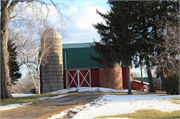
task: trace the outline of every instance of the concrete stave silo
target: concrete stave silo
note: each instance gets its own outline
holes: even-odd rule
[[[63,63],[62,46],[62,37],[60,33],[56,30],[51,28],[44,31],[41,36],[41,47],[40,51],[42,52],[48,49],[49,47],[49,49],[45,54],[43,57],[41,68],[42,86],[42,93],[46,93],[63,89],[64,88],[63,83]]]

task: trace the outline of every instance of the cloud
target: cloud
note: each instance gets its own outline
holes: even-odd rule
[[[93,24],[97,24],[97,22],[103,22],[103,19],[96,13],[96,9],[97,9],[101,12],[106,14],[107,10],[101,7],[95,6],[86,6],[86,5],[90,4],[93,5],[90,3],[86,3],[86,4],[85,7],[78,8],[75,6],[71,6],[70,8],[60,12],[66,16],[64,16],[62,17],[57,11],[55,7],[52,5],[48,6],[49,12],[48,16],[49,15],[47,19],[51,27],[57,30],[59,30],[62,35],[63,38],[63,43],[69,43],[80,42],[78,43],[87,42],[93,42],[93,40],[99,41],[101,39],[99,35],[92,25]],[[21,4],[24,6],[24,11],[20,14],[19,15],[21,16],[35,18],[34,16],[38,17],[37,18],[37,23],[38,25],[38,20],[46,16],[47,12],[47,9],[45,5],[41,6],[40,4],[34,3],[29,3],[31,4],[30,8],[26,3]],[[35,7],[39,10],[36,11],[33,11],[33,7]],[[72,22],[70,22],[68,21],[68,19],[69,17]],[[66,35],[63,36],[63,33],[64,34]],[[15,8],[19,8],[19,5],[18,7]],[[40,20],[39,23],[41,23]]]
[[[88,6],[81,9],[77,9],[76,7],[69,8],[71,9],[75,9],[71,14],[71,19],[75,22],[66,24],[66,30],[69,36],[63,39],[63,43],[76,43],[89,42],[93,42],[94,38],[97,41],[101,40],[100,39],[100,37],[96,30],[92,25],[93,24],[97,24],[97,22],[103,22],[103,19],[96,13],[96,9],[98,9],[100,12],[105,13],[107,12],[107,10],[103,8],[96,6]]]

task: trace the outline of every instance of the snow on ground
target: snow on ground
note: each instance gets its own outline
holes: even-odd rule
[[[60,90],[52,92],[49,93],[61,93],[76,92],[92,92],[99,91],[104,92],[117,93],[124,92],[128,92],[128,90],[118,90],[107,88],[93,87],[82,87],[78,88],[72,88]],[[132,90],[132,92],[136,92],[138,91]]]
[[[60,93],[64,93],[73,92],[77,92],[77,88],[68,88],[70,89],[65,89],[51,92],[49,92],[53,94]]]
[[[15,104],[9,104],[4,106],[0,106],[0,111],[7,110],[14,108],[15,108],[28,105],[32,104],[32,102],[27,103]],[[67,95],[60,95],[51,97],[47,97],[37,98],[41,100],[53,99],[60,98],[65,96]],[[36,95],[37,94],[12,94],[13,97],[24,97]]]
[[[37,98],[41,100],[54,99],[64,97],[67,95],[59,95],[57,96],[49,97],[47,97]]]
[[[7,110],[14,108],[15,108],[28,105],[32,104],[32,102],[29,102],[29,103],[15,104],[9,104],[5,106],[0,106],[0,111]]]
[[[73,119],[81,119],[87,117],[89,119],[101,116],[106,116],[122,114],[128,113],[132,113],[136,111],[136,110],[153,109],[159,110],[162,111],[169,112],[177,110],[180,110],[180,105],[178,104],[171,103],[170,99],[173,98],[179,98],[180,100],[180,96],[178,95],[169,96],[171,95],[164,95],[152,94],[150,95],[104,95],[85,105],[73,108],[60,113],[61,114],[57,114],[49,118],[49,119],[53,119],[61,117],[70,116],[71,114],[75,114],[74,116],[72,115]]]
[[[128,90],[116,90],[108,88],[99,88],[100,91],[104,92],[117,93],[124,92],[128,92]],[[131,90],[133,92],[137,92],[139,91]]]
[[[38,94],[12,94],[13,97],[26,97],[36,95]]]
[[[176,110],[180,110],[180,105],[172,103],[169,100],[172,98],[179,98],[180,100],[180,95],[172,95],[174,96],[163,94],[162,95],[156,94],[152,94],[150,95],[104,95],[85,105],[70,109],[62,112],[49,118],[49,119],[53,119],[69,115],[70,116],[71,114],[74,119],[78,119],[88,117],[88,119],[97,117],[102,116],[118,115],[119,114],[132,113],[136,111],[136,110],[151,109],[155,109],[168,112]],[[95,91],[110,92],[127,92],[127,90],[116,90],[107,88],[91,87],[93,88],[87,87],[82,87],[80,88],[73,88],[60,90],[52,92],[50,93],[58,93],[79,92],[91,92]],[[32,103],[25,103],[21,104],[13,104],[4,106],[0,106],[0,111],[14,108],[27,105]],[[38,98],[41,100],[59,98],[64,96],[66,95],[58,95],[60,96],[55,96],[51,98],[50,97],[46,97]],[[34,94],[22,94],[14,95],[13,93],[13,97],[26,96],[31,96]],[[131,92],[135,92],[137,91],[133,91]]]
[[[108,92],[127,92],[127,90],[116,90],[108,88],[91,87],[81,87],[79,88],[72,88],[60,90],[52,92],[50,92],[54,94],[57,93],[61,93],[76,92],[93,92],[97,91]],[[4,106],[0,106],[0,111],[6,110],[19,107],[21,106],[25,106],[33,103],[31,102],[29,103],[15,104],[11,104]],[[51,97],[45,97],[39,98],[37,99],[44,100],[51,99],[60,98],[65,96],[67,95],[61,95],[57,96]],[[37,94],[12,94],[13,97],[24,97],[36,95]],[[131,90],[133,91],[131,92],[137,92],[135,91]]]

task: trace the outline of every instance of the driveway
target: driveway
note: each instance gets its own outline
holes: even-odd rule
[[[77,95],[68,96],[54,100],[47,102],[35,105],[15,109],[7,111],[1,112],[0,117],[2,118],[0,119],[5,118],[11,119],[14,118],[20,119],[29,118],[29,119],[40,118],[46,117],[48,116],[69,108],[70,108],[75,105],[76,105],[81,102],[92,98],[94,97],[103,94],[100,92],[92,92],[90,93],[81,93]]]

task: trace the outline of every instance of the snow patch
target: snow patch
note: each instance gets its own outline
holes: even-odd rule
[[[180,98],[178,95],[169,95],[163,94],[165,95],[154,94],[150,94],[152,95],[104,95],[94,100],[90,103],[64,111],[49,118],[48,119],[62,118],[66,118],[69,117],[74,119],[78,119],[86,117],[88,117],[88,119],[94,119],[95,117],[104,116],[118,115],[119,114],[133,113],[137,110],[152,109],[161,110],[159,111],[169,112],[177,110],[180,110],[180,105],[178,104],[171,103],[171,101],[168,101],[172,98]],[[110,118],[113,119],[118,119],[116,118]]]
[[[94,92],[99,91],[104,92],[117,93],[124,92],[128,92],[128,90],[117,90],[108,88],[94,87],[81,87],[79,88],[72,88],[60,90],[51,92],[49,93],[61,93],[76,92]],[[139,91],[132,90],[132,92],[137,92]]]
[[[9,104],[5,106],[0,106],[0,111],[7,110],[19,107],[29,105],[33,103],[31,101],[30,103],[26,103],[18,104]]]
[[[37,99],[44,100],[54,99],[64,97],[67,95],[60,95],[51,97],[45,97],[39,98]]]
[[[13,97],[26,97],[36,95],[38,94],[12,94]]]

